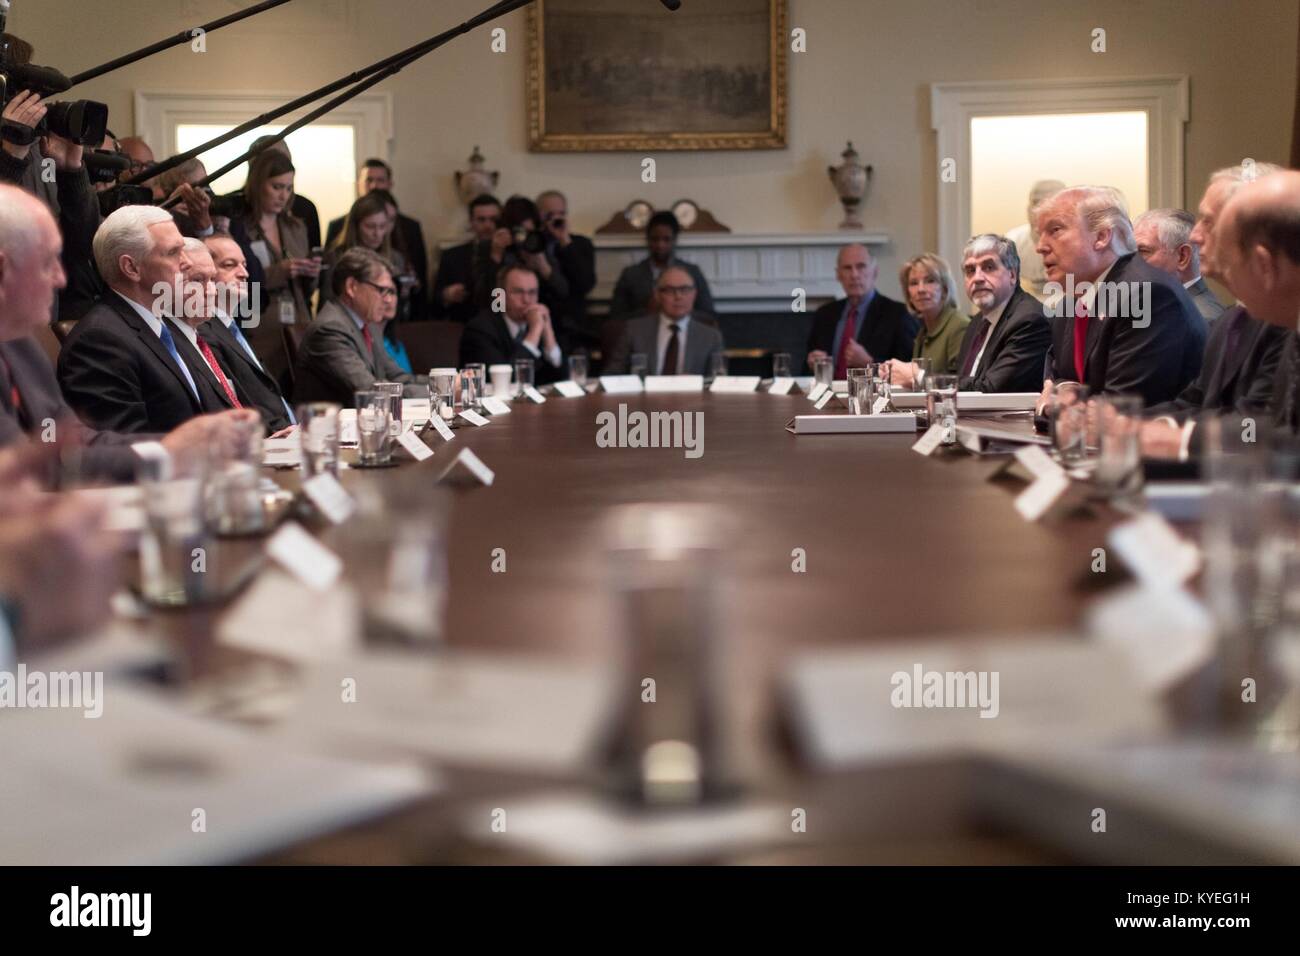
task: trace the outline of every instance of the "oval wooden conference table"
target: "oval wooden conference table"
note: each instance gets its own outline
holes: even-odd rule
[[[700,394],[552,396],[544,405],[521,404],[483,428],[461,427],[451,443],[427,434],[435,458],[389,470],[343,470],[344,487],[379,486],[421,468],[432,483],[460,447],[471,448],[496,474],[494,485],[455,490],[447,539],[450,588],[444,635],[449,646],[483,651],[528,651],[583,656],[607,655],[619,622],[605,542],[607,516],[618,506],[704,505],[725,529],[725,599],[722,618],[724,733],[729,762],[745,793],[816,810],[818,827],[803,849],[758,857],[726,856],[710,861],[968,863],[1058,859],[1052,852],[1001,833],[985,833],[965,817],[966,768],[958,761],[908,772],[814,773],[804,765],[788,738],[776,682],[788,657],[814,647],[970,635],[1012,635],[1073,627],[1100,585],[1088,564],[1116,516],[1104,510],[1043,524],[1025,523],[1012,507],[1020,482],[988,479],[990,462],[957,451],[927,458],[910,451],[916,435],[791,435],[784,426],[796,414],[813,413],[806,396]],[[456,810],[488,795],[536,790],[540,780],[479,772],[449,772],[450,790],[408,810],[276,853],[267,863],[530,862],[524,857],[465,842],[457,833]],[[692,460],[679,448],[601,448],[596,441],[598,414],[623,404],[632,410],[703,412],[703,454]],[[509,571],[492,573],[492,552],[505,548]],[[796,547],[806,552],[806,572],[791,570]],[[326,540],[348,533],[346,525],[326,532]],[[278,472],[287,485],[297,484],[296,473]]]

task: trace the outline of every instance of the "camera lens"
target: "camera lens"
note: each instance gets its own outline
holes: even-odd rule
[[[99,146],[105,138],[108,120],[108,107],[104,104],[92,101],[79,100],[77,101],[48,103],[44,123],[49,132],[83,146]]]

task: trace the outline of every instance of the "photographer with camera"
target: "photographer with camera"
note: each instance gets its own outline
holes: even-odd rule
[[[599,329],[588,327],[586,316],[586,298],[596,283],[595,254],[594,246],[589,238],[571,233],[565,194],[553,189],[541,193],[536,202],[541,216],[542,230],[547,238],[547,251],[558,263],[569,285],[569,294],[554,305],[556,323],[569,349],[598,347],[600,343]]]
[[[540,283],[540,300],[553,314],[570,296],[569,281],[554,254],[547,251],[548,236],[539,229],[541,215],[536,205],[526,197],[515,195],[506,201],[499,226],[488,240],[479,242],[475,251],[474,274],[474,302],[480,310],[493,308],[498,276],[506,266],[522,266],[536,274]]]

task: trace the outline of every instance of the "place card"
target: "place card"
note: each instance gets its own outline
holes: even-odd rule
[[[796,383],[794,378],[790,377],[774,378],[768,390],[768,394],[783,395],[787,395],[796,389]]]
[[[144,462],[150,464],[158,479],[165,481],[171,479],[172,465],[172,458],[166,447],[157,441],[144,441],[134,443],[130,446],[132,453]]]
[[[476,480],[486,486],[492,486],[495,477],[494,473],[471,449],[463,448],[445,470],[440,475],[437,481],[458,484],[468,480]]]
[[[337,581],[343,567],[341,559],[296,522],[287,522],[267,541],[265,553],[307,586],[315,590],[326,591]]]
[[[1018,513],[1027,521],[1036,521],[1073,498],[1071,491],[1072,484],[1070,478],[1061,470],[1054,474],[1046,474],[1038,478],[1016,498],[1014,504]]]
[[[557,382],[553,384],[553,388],[554,392],[562,397],[581,397],[585,396],[586,392],[582,386],[576,382],[571,380]]]
[[[1087,609],[1084,620],[1085,630],[1094,641],[1119,648],[1129,657],[1144,689],[1156,694],[1165,693],[1202,668],[1212,658],[1215,647],[1215,628],[1213,619],[1206,607],[1183,589],[1155,586],[1143,582],[1114,589]]]
[[[408,398],[402,400],[402,418],[404,423],[419,425],[428,420],[431,414],[431,404],[429,399],[412,399]]]
[[[930,426],[921,438],[913,444],[912,450],[924,456],[930,456],[941,445],[945,430],[943,424],[936,424]]]
[[[488,420],[473,410],[465,409],[460,412],[459,416],[477,427],[481,427],[488,424]]]
[[[494,416],[510,414],[512,410],[508,404],[500,398],[492,397],[483,397],[482,404],[489,414]]]
[[[1038,445],[1028,445],[1017,450],[1014,454],[1014,460],[1022,466],[1036,479],[1048,476],[1063,474],[1063,469]]]
[[[872,414],[881,414],[889,407],[890,401],[889,397],[882,395],[875,400],[872,407]]]
[[[532,385],[526,385],[523,389],[523,396],[535,404],[544,404],[547,400],[536,387]]]
[[[727,393],[747,393],[757,391],[762,378],[758,376],[716,376],[710,388],[710,392]]]
[[[828,386],[823,383],[815,383],[809,391],[807,396],[810,401],[816,401],[821,395],[829,390]]]
[[[360,442],[357,422],[357,409],[343,409],[339,411],[338,428],[338,439],[340,445],[356,445]]]
[[[690,392],[698,392],[703,391],[704,385],[703,375],[661,375],[657,376],[647,376],[644,383],[645,391],[651,393]]]
[[[415,432],[405,431],[397,437],[398,444],[410,454],[418,462],[426,460],[434,455],[433,451]]]
[[[441,438],[445,441],[449,441],[453,439],[455,435],[451,428],[439,417],[435,417],[429,420],[431,425]]]
[[[601,389],[610,394],[630,394],[642,392],[645,388],[641,379],[638,375],[606,375],[599,378]]]
[[[1154,512],[1146,512],[1130,521],[1116,526],[1108,534],[1108,542],[1136,578],[1145,584],[1155,586],[1181,586],[1193,577],[1201,567],[1201,552],[1196,544],[1181,537],[1163,516]]]
[[[355,510],[356,503],[333,474],[322,472],[302,484],[302,491],[323,515],[333,524],[338,525],[347,520]]]

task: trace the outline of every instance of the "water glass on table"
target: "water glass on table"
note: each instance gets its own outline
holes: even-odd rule
[[[873,370],[867,367],[847,369],[849,405],[850,413],[856,415],[871,414],[875,392],[872,376]]]
[[[303,481],[322,473],[328,473],[337,477],[339,454],[339,420],[341,406],[336,403],[319,402],[300,405],[295,412],[300,426]]]
[[[1140,492],[1143,482],[1140,447],[1140,435],[1144,402],[1140,395],[1105,395],[1094,401],[1090,414],[1093,419],[1098,439],[1099,456],[1094,479],[1098,486],[1115,498],[1133,498]]]
[[[638,376],[643,379],[646,377],[649,368],[647,355],[643,353],[631,353],[629,360],[629,374]]]
[[[833,387],[833,374],[834,366],[832,360],[828,358],[822,358],[816,360],[813,367],[814,379],[814,383],[822,385],[829,389]]]
[[[472,401],[466,398],[466,390],[462,385],[462,404],[464,409],[482,412],[482,399],[485,395],[486,375],[486,366],[482,363],[469,363],[464,366],[462,377],[472,379]]]
[[[588,369],[588,356],[580,354],[570,356],[568,359],[569,379],[583,388],[587,385]]]
[[[958,378],[954,375],[944,374],[932,374],[928,376],[926,393],[929,427],[933,428],[937,425],[942,428],[942,445],[952,445],[956,443],[956,430],[958,418],[957,401]]]
[[[790,353],[784,352],[777,352],[772,355],[772,374],[773,378],[788,378],[792,376],[792,361]]]
[[[391,421],[391,404],[388,392],[375,388],[355,392],[355,405],[357,413],[358,453],[357,464],[362,467],[374,467],[388,465],[391,461],[392,444]]]
[[[535,387],[535,363],[533,359],[517,359],[514,364],[515,386],[514,399],[519,400],[526,400],[525,389]]]
[[[1054,385],[1047,410],[1052,447],[1061,464],[1068,466],[1081,463],[1086,459],[1089,445],[1088,436],[1088,401],[1090,394],[1088,386],[1074,382],[1061,382]]]
[[[141,490],[146,523],[139,544],[142,595],[154,606],[174,607],[201,602],[213,593],[208,576],[216,571],[209,563],[211,539],[206,521],[206,494],[209,463],[205,455],[194,455],[183,460],[167,457],[157,460],[143,460],[137,470],[137,482]]]

